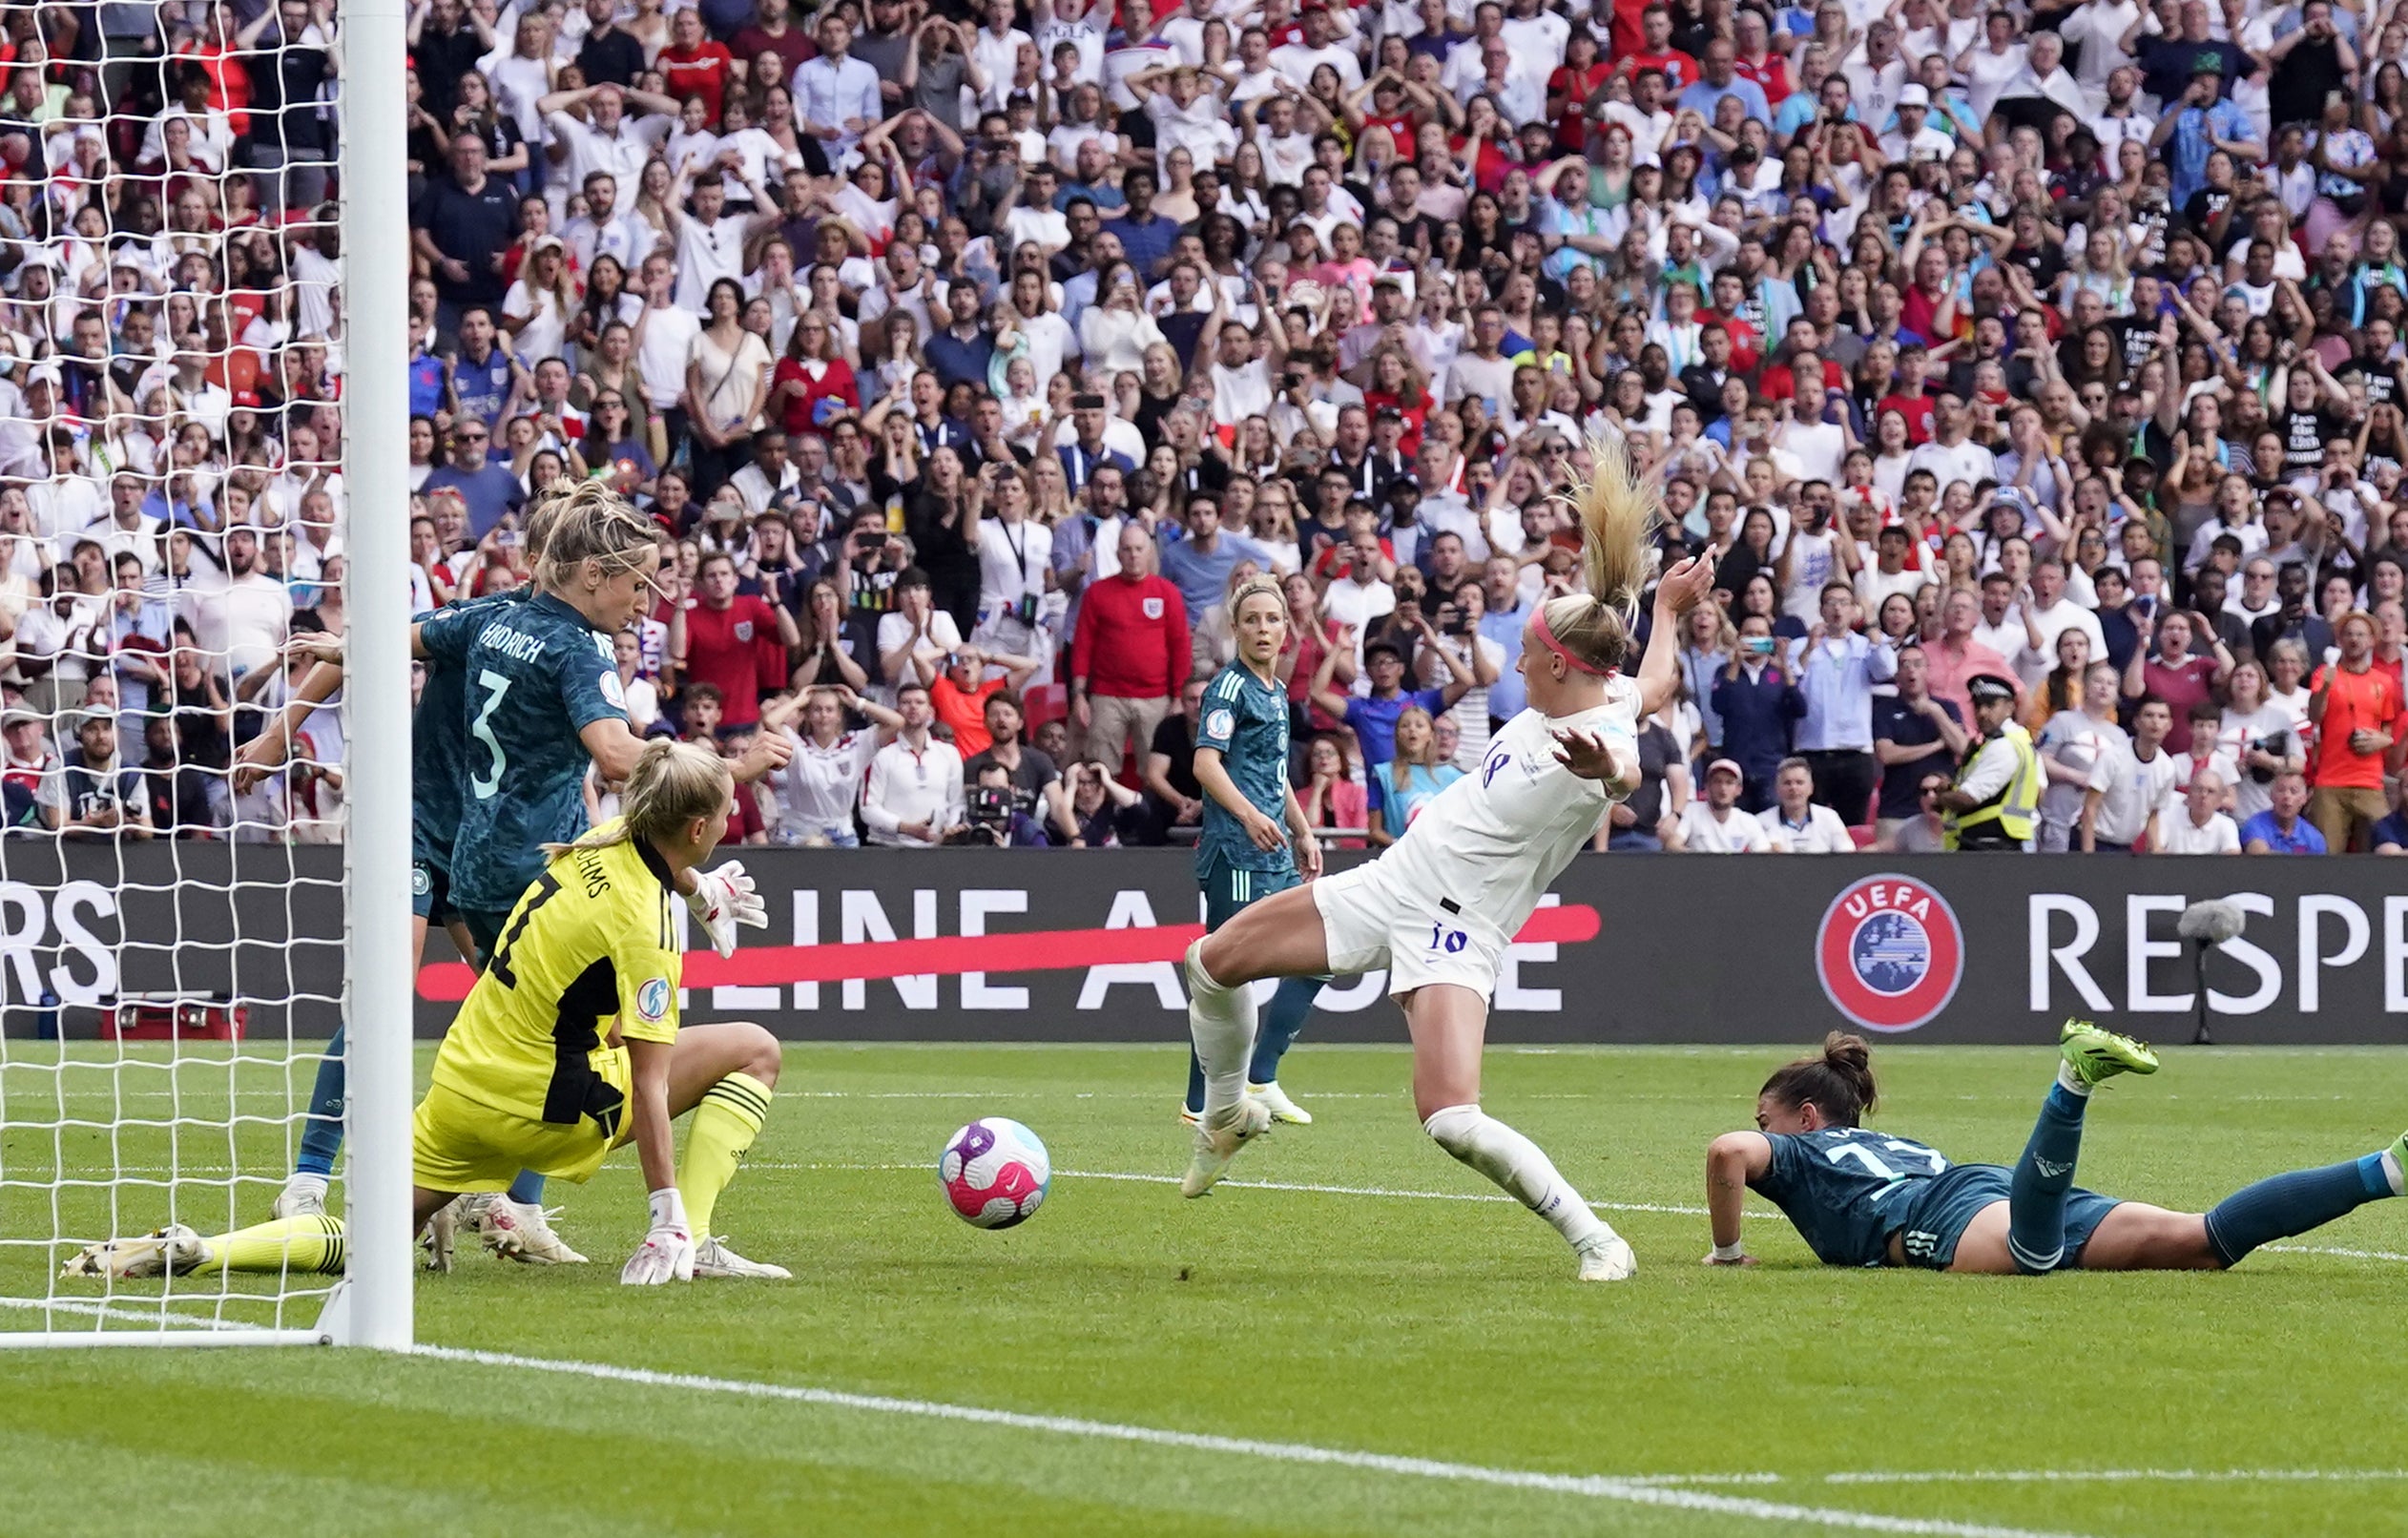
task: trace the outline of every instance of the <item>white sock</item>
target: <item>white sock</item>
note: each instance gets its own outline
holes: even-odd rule
[[[1476,1105],[1460,1105],[1439,1109],[1424,1121],[1425,1132],[1452,1155],[1484,1174],[1554,1226],[1575,1249],[1593,1240],[1613,1237],[1612,1229],[1597,1217],[1539,1148],[1526,1136],[1485,1113]]]
[[[1257,1012],[1250,986],[1225,987],[1211,977],[1200,960],[1200,939],[1187,952],[1185,968],[1191,995],[1190,1021],[1192,1040],[1205,1077],[1204,1115],[1209,1115],[1238,1103],[1242,1095],[1256,1038]]]
[[[2056,1076],[2058,1085],[2076,1095],[2086,1098],[2091,1092],[2092,1087],[2081,1079],[2070,1063],[2061,1061]]]
[[[328,1192],[328,1177],[315,1173],[297,1172],[288,1177],[285,1188],[288,1193],[310,1193],[322,1199]]]
[[[2379,1156],[2393,1193],[2395,1196],[2408,1195],[2408,1172],[2404,1172],[2398,1152],[2386,1149]]]

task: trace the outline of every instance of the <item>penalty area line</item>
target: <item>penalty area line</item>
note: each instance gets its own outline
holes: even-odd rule
[[[1537,1492],[1772,1523],[1947,1538],[2061,1538],[2042,1530],[1775,1502],[1645,1482],[1645,1478],[1560,1474],[1282,1442],[1233,1437],[963,1404],[450,1347],[419,1345],[405,1354],[430,1360],[809,1405],[814,1407],[979,1425],[1061,1436]]]

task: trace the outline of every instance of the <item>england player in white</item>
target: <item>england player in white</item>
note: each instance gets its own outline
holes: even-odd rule
[[[1430,1137],[1550,1222],[1576,1250],[1582,1280],[1622,1280],[1635,1270],[1630,1246],[1594,1214],[1531,1140],[1481,1111],[1478,1092],[1487,1008],[1505,948],[1574,854],[1590,841],[1609,806],[1639,783],[1636,721],[1662,706],[1674,690],[1680,615],[1704,596],[1713,579],[1713,559],[1681,561],[1658,584],[1651,638],[1636,681],[1618,674],[1630,652],[1657,505],[1652,488],[1637,485],[1620,445],[1591,444],[1593,481],[1579,492],[1588,594],[1553,597],[1532,613],[1519,664],[1530,703],[1493,738],[1480,766],[1425,805],[1403,837],[1372,863],[1256,903],[1187,951],[1192,1037],[1206,1078],[1205,1109],[1181,1193],[1193,1198],[1212,1188],[1243,1145],[1270,1125],[1262,1101],[1243,1094],[1256,1022],[1252,981],[1386,968],[1413,1039],[1415,1109]]]

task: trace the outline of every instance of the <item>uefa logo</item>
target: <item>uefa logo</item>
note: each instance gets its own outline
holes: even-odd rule
[[[1947,902],[1932,887],[1903,876],[1889,874],[1858,879],[1833,900],[1818,926],[1816,943],[1816,970],[1827,997],[1838,1011],[1860,1028],[1882,1032],[1903,1032],[1923,1026],[1949,1004],[1962,978],[1964,956],[1963,932]]]

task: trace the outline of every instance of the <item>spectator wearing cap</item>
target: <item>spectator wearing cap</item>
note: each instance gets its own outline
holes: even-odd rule
[[[1844,854],[1856,851],[1856,841],[1838,813],[1816,799],[1817,785],[1808,759],[1796,756],[1782,760],[1775,774],[1775,803],[1757,815],[1773,852],[1803,854]]]
[[[82,712],[76,726],[77,745],[67,752],[62,770],[64,811],[61,828],[69,837],[149,839],[152,835],[148,796],[141,772],[126,764],[120,755],[115,710],[90,707]]]
[[[1073,642],[1069,684],[1072,714],[1082,738],[1081,757],[1108,763],[1118,762],[1133,742],[1141,752],[1173,706],[1174,692],[1192,671],[1188,613],[1177,587],[1154,572],[1155,542],[1140,523],[1123,523],[1117,536],[1117,572],[1084,589]]]
[[[2303,855],[2325,855],[2330,847],[2324,835],[2302,814],[2311,797],[2304,778],[2292,772],[2278,775],[2270,788],[2270,806],[2243,823],[2238,833],[2244,852],[2251,854]]]
[[[1713,854],[1769,853],[1774,848],[1764,823],[1738,806],[1745,779],[1740,764],[1727,758],[1714,759],[1706,770],[1704,794],[1687,805],[1673,830],[1673,842],[1668,846],[1678,852]]]
[[[62,759],[51,748],[46,734],[47,717],[24,706],[10,706],[0,714],[0,837],[18,832],[55,832],[62,826],[67,803]]]
[[[1930,94],[1924,86],[1911,82],[1900,89],[1896,105],[1898,127],[1880,135],[1878,146],[1887,160],[1909,163],[1926,160],[1945,160],[1955,152],[1956,142],[1950,135],[1929,124]]]
[[[1902,824],[1926,815],[1921,789],[1932,775],[1949,778],[1970,742],[1958,707],[1930,692],[1928,655],[1921,646],[1908,645],[1896,654],[1895,694],[1876,696],[1873,702],[1874,753],[1883,771],[1877,805],[1876,827],[1879,838],[1889,840]]]
[[[1953,785],[1938,799],[1945,817],[1948,847],[1967,851],[2028,851],[2033,844],[2043,776],[2037,753],[2028,733],[2013,717],[2018,694],[2011,675],[1984,673],[1966,680],[1973,702],[1977,746],[1968,754]]]
[[[1315,675],[1310,696],[1312,703],[1340,720],[1355,733],[1362,764],[1369,773],[1394,757],[1397,720],[1405,710],[1417,708],[1434,717],[1447,710],[1469,688],[1469,677],[1457,671],[1450,657],[1440,656],[1450,676],[1443,687],[1404,689],[1407,669],[1402,648],[1391,640],[1374,640],[1362,646],[1365,694],[1352,695],[1338,692],[1333,683],[1339,657],[1346,649],[1342,641],[1353,638],[1342,629],[1340,645],[1324,654]]]
[[[2169,194],[2172,208],[2183,209],[2206,184],[2206,168],[2211,154],[2221,151],[2238,162],[2253,164],[2266,158],[2265,150],[2247,113],[2222,93],[2229,68],[2213,45],[2203,40],[2191,47],[2193,57],[2189,82],[2177,94],[2163,91],[2168,106],[2150,138],[2151,149],[2164,152],[2172,174]],[[2185,0],[2186,18],[2193,7],[2204,16],[2207,8],[2198,0]]]
[[[1772,634],[1768,616],[1751,613],[1740,622],[1738,643],[1713,686],[1712,703],[1723,725],[1723,746],[1731,760],[1741,767],[1745,781],[1740,805],[1751,815],[1771,803],[1778,762],[1791,755],[1796,722],[1806,713],[1806,699],[1780,658],[1780,643]]]

